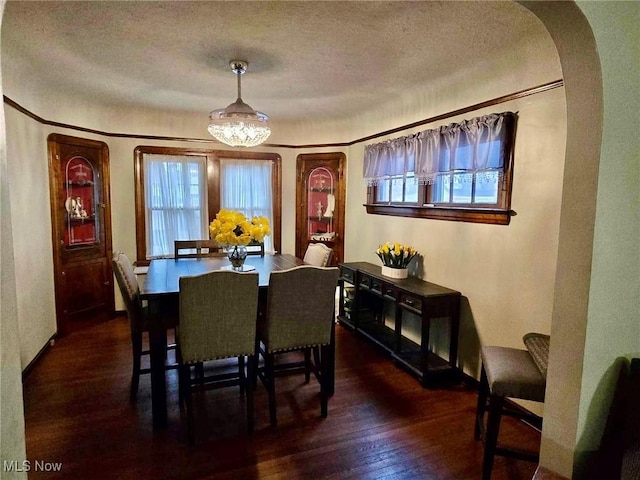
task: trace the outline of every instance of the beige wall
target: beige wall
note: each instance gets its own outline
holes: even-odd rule
[[[49,186],[46,135],[42,125],[12,109],[6,109],[8,142],[7,147],[9,162],[9,175],[11,179],[12,226],[15,233],[14,252],[16,263],[16,286],[18,293],[18,316],[21,364],[23,369],[55,333],[55,307],[53,287],[53,263],[51,231],[51,220],[49,206]]]
[[[563,88],[553,90],[449,119],[448,122],[492,112],[507,111],[518,112],[512,207],[517,213],[509,226],[477,224],[373,215],[367,215],[362,205],[366,198],[366,187],[362,180],[363,143],[349,149],[349,164],[345,259],[349,261],[364,260],[379,263],[374,252],[379,245],[387,241],[397,241],[413,245],[422,256],[417,274],[427,280],[461,291],[464,297],[461,333],[460,363],[467,373],[478,377],[478,343],[522,347],[522,336],[530,330],[549,334],[550,328],[555,270],[566,122]]]
[[[586,477],[599,444],[615,382],[620,359],[640,355],[640,326],[638,322],[640,277],[640,210],[638,177],[640,172],[640,142],[635,131],[638,119],[638,62],[640,50],[637,20],[640,16],[640,5],[636,2],[580,2],[578,7],[570,2],[522,2],[544,21],[558,48],[565,80],[568,126],[560,233],[545,414],[541,448],[541,464],[564,475],[577,479]]]
[[[12,224],[10,176],[8,172],[8,158],[6,140],[6,127],[4,111],[0,111],[0,462],[14,462],[19,468],[26,458],[22,386],[21,382],[19,329],[18,324],[16,282],[13,248],[14,242]],[[27,477],[26,472],[5,472],[1,468],[0,478],[22,479]],[[5,4],[4,0],[0,0],[0,22],[2,19]],[[2,80],[0,77],[0,96],[3,92]]]
[[[599,445],[618,372],[621,358],[640,357],[640,157],[640,141],[637,131],[640,107],[640,93],[637,85],[640,74],[640,32],[638,28],[640,17],[640,4],[636,2],[580,2],[579,6],[592,27],[601,63],[604,101],[603,132],[600,161],[588,319],[586,333],[576,445],[576,476],[583,474]]]

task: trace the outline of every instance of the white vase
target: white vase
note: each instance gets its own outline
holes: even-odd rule
[[[408,277],[408,268],[395,268],[384,266],[382,266],[382,275],[392,278],[399,279],[403,279]]]

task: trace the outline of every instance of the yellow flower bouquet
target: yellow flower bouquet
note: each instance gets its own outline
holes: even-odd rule
[[[395,242],[387,242],[379,247],[376,251],[376,253],[385,267],[399,269],[405,269],[413,258],[417,255],[417,251],[413,247]]]
[[[247,253],[245,246],[251,243],[263,241],[265,236],[271,233],[268,218],[260,216],[254,216],[250,222],[242,212],[222,209],[218,212],[215,219],[209,225],[210,238],[220,246],[226,248],[229,259],[234,267],[241,267],[246,257]]]
[[[218,212],[215,219],[210,224],[209,229],[211,238],[219,245],[224,247],[241,245],[245,246],[254,241],[258,242],[262,242],[265,236],[271,233],[268,219],[266,217],[258,216],[253,217],[250,222],[241,212],[222,209]]]

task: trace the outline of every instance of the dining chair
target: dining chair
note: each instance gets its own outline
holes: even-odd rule
[[[214,257],[225,256],[225,254],[220,246],[214,240],[174,240],[174,259],[183,258],[191,258]]]
[[[482,346],[480,351],[482,363],[480,384],[475,421],[474,439],[484,441],[482,480],[490,480],[494,462],[496,455],[537,462],[539,458],[539,452],[531,452],[497,445],[502,416],[509,416],[518,418],[533,426],[541,428],[541,418],[536,415],[513,408],[507,399],[514,398],[544,403],[546,384],[546,373],[548,360],[549,336],[536,333],[528,333],[523,339],[527,350],[498,346]],[[488,411],[486,423],[484,414]]]
[[[258,329],[258,349],[264,360],[263,366],[258,369],[258,375],[267,389],[270,419],[271,425],[275,427],[277,423],[275,388],[275,378],[280,376],[304,373],[307,384],[312,373],[319,382],[321,393],[321,416],[326,419],[328,412],[328,384],[331,374],[329,368],[333,367],[328,349],[334,334],[335,319],[334,296],[339,274],[338,268],[303,265],[287,270],[272,272],[270,277],[267,298],[266,314],[260,318]],[[276,356],[288,352],[304,352],[304,360],[286,363],[276,363]],[[313,362],[310,357],[312,349],[314,353]]]
[[[241,394],[246,391],[247,427],[249,432],[253,432],[254,418],[253,394],[256,363],[256,324],[258,304],[258,274],[229,271],[213,271],[201,275],[180,277],[179,284],[180,323],[178,329],[178,345],[179,377],[181,396],[186,400],[189,444],[194,444],[194,433],[192,395],[192,390],[205,390],[239,385]],[[235,372],[213,374],[202,378],[198,375],[192,376],[192,369],[204,362],[213,362],[234,357],[238,357],[238,368]],[[245,357],[248,357],[247,370],[245,375]]]
[[[333,254],[333,249],[332,249],[323,243],[309,243],[303,258],[305,264],[317,266],[322,267],[328,266],[330,264]]]
[[[149,331],[149,321],[146,307],[143,307],[139,294],[139,285],[132,264],[124,252],[118,251],[113,254],[112,263],[113,269],[125,306],[130,326],[133,358],[133,362],[130,392],[130,400],[136,399],[140,375],[150,373],[150,368],[141,368],[142,357],[150,354],[149,349],[143,349],[143,335]],[[177,363],[166,364],[166,369],[177,369]],[[169,344],[166,349],[172,350],[176,348],[175,344]]]
[[[247,250],[247,255],[258,255],[263,257],[265,255],[265,251],[264,242],[253,241],[246,246]]]

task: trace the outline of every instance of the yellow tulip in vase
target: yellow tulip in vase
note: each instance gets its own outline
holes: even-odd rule
[[[210,224],[209,228],[210,234],[210,238],[215,241],[218,245],[225,248],[228,257],[234,270],[242,270],[247,254],[246,246],[255,242],[263,242],[265,236],[270,234],[269,220],[265,217],[259,216],[255,216],[249,221],[245,215],[240,212],[222,209],[218,212],[215,219]]]
[[[408,277],[408,265],[417,252],[413,247],[395,242],[387,242],[379,247],[376,251],[376,253],[383,263],[381,274],[385,276],[398,279],[403,279]]]

